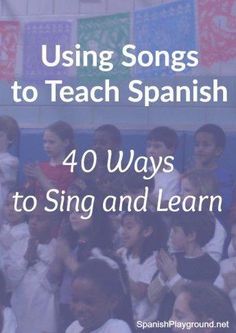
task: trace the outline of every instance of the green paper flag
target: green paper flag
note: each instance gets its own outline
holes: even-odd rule
[[[91,18],[81,19],[78,22],[78,42],[81,46],[81,51],[85,51],[92,50],[98,52],[106,50],[113,51],[114,53],[110,61],[114,66],[112,70],[107,72],[104,72],[90,65],[86,67],[79,67],[78,72],[78,78],[80,82],[85,82],[89,83],[100,82],[110,78],[117,81],[129,78],[130,70],[127,68],[121,65],[122,59],[122,50],[123,46],[130,43],[130,16],[127,12],[115,15],[95,17]]]

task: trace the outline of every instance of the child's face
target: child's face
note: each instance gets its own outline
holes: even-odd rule
[[[75,211],[71,212],[69,216],[69,220],[71,224],[72,230],[79,233],[80,232],[87,230],[90,226],[92,222],[91,219],[82,219],[82,216],[87,215],[82,212],[78,212]]]
[[[234,249],[236,252],[236,225],[234,224],[231,229],[231,242]]]
[[[62,156],[64,156],[66,149],[68,146],[68,140],[63,141],[59,136],[49,130],[45,130],[43,137],[44,149],[48,156],[52,158],[56,158]]]
[[[7,134],[3,131],[0,130],[0,152],[5,152],[7,151],[10,144],[11,143],[7,136]]]
[[[36,209],[29,219],[29,230],[32,237],[37,239],[40,240],[41,240],[48,237],[49,236],[51,231],[50,224],[51,222],[48,215],[44,214],[46,213]]]
[[[117,148],[115,144],[111,139],[108,134],[104,131],[96,130],[94,134],[94,140],[93,147],[99,157],[103,157],[107,156],[107,150],[109,149],[113,150]]]
[[[185,292],[181,292],[183,293],[180,293],[175,302],[172,314],[170,320],[173,321],[184,323],[189,323],[196,322],[197,318],[196,317],[192,311],[189,306],[190,299],[190,295]],[[194,333],[199,331],[199,329],[191,328],[186,328],[186,329],[174,327],[173,329],[172,327],[172,332],[180,332],[185,333],[189,332],[190,333]],[[201,330],[202,333],[204,333],[204,329],[203,331]]]
[[[84,328],[86,331],[91,331],[96,329],[103,325],[109,318],[116,304],[114,299],[108,296],[103,292],[99,288],[94,281],[84,278],[77,278],[74,282],[72,287],[73,289],[73,293],[72,308],[75,315],[79,322]]]
[[[204,132],[198,132],[195,138],[195,145],[194,152],[196,160],[196,161],[200,166],[205,167],[209,166],[212,162],[213,164],[217,158],[221,155],[222,151],[221,147],[217,147],[214,138],[212,134]]]
[[[160,141],[153,140],[149,140],[148,142],[147,140],[146,151],[146,155],[149,157],[153,157],[155,161],[158,161],[160,157],[164,157],[163,158],[170,155],[173,155],[173,149],[168,148],[165,144],[164,142]]]
[[[14,193],[9,193],[11,194],[8,194],[4,207],[4,216],[7,222],[12,225],[16,225],[22,222],[23,220],[24,215],[23,212],[17,212],[14,208],[14,199],[12,198],[13,194]]]
[[[185,251],[185,249],[187,242],[187,237],[183,230],[180,226],[174,226],[171,228],[170,237],[170,241],[169,239],[171,245],[175,251]]]
[[[136,221],[135,217],[131,215],[129,215],[124,217],[122,225],[122,236],[124,244],[124,245],[127,249],[131,249],[141,245],[145,237],[144,232],[145,229],[140,225],[140,223]]]

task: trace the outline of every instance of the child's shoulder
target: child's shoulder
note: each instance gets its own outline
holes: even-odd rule
[[[67,328],[65,333],[78,333],[82,332],[83,328],[79,323],[78,321],[75,321]]]
[[[96,333],[121,333],[119,332],[126,333],[131,333],[131,331],[128,325],[125,321],[117,319],[109,319],[108,321],[99,328],[91,332]],[[79,321],[75,321],[67,328],[66,333],[79,333],[83,331],[83,327],[80,325]]]
[[[222,260],[224,261],[221,261],[220,265],[221,273],[226,273],[233,270],[231,269],[234,268],[236,265],[236,257],[231,257],[233,258],[229,258]]]
[[[8,152],[3,152],[5,153],[0,153],[0,161],[3,162],[14,165],[18,165],[19,163],[19,161],[17,157]]]
[[[121,333],[119,332],[126,333],[131,333],[131,331],[128,325],[125,321],[117,319],[110,319],[101,327],[102,328],[97,330],[93,333]]]

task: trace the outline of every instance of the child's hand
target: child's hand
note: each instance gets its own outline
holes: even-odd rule
[[[39,180],[43,175],[42,171],[38,164],[27,164],[25,167],[25,173],[27,177],[37,179]]]
[[[161,250],[160,250],[158,255],[157,258],[157,264],[159,271],[160,269],[161,274],[169,280],[174,277],[177,273],[177,265],[176,258],[171,256],[165,251],[163,249]]]
[[[28,246],[24,256],[25,260],[29,262],[28,263],[30,266],[35,264],[37,262],[38,258],[37,248],[39,243],[35,238],[30,238],[28,242]]]

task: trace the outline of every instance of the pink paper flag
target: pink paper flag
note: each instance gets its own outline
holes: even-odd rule
[[[16,61],[17,47],[18,39],[19,35],[20,23],[16,21],[0,21],[0,79],[3,80],[10,80],[14,78]]]
[[[201,63],[204,65],[209,67],[215,63],[223,61],[227,61],[236,57],[236,4],[235,0],[198,0],[199,31],[199,38],[201,57]]]

